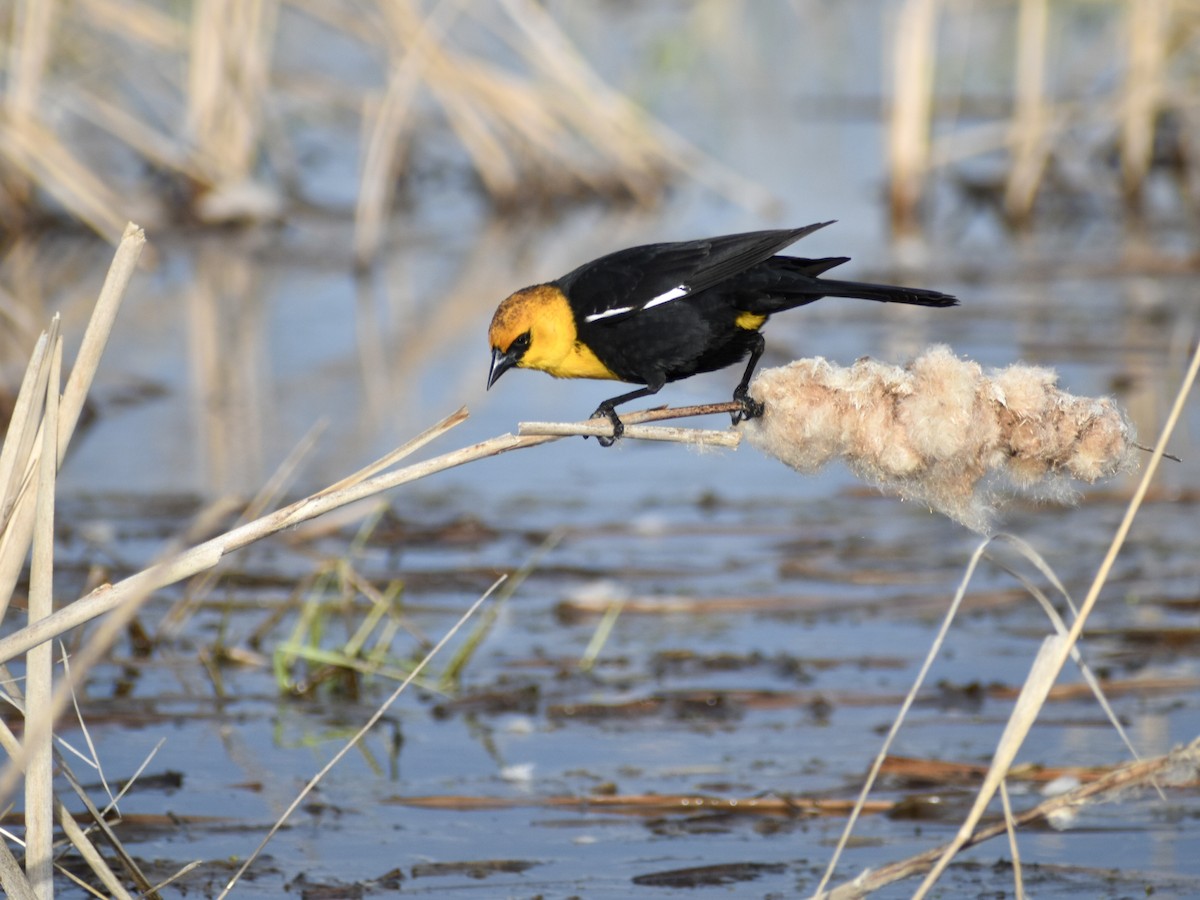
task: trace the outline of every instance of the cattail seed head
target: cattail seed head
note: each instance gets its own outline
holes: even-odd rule
[[[1072,478],[1090,483],[1133,466],[1132,428],[1112,400],[1076,397],[1059,389],[1053,370],[1019,364],[987,373],[975,362],[959,359],[946,346],[934,346],[904,368],[864,358],[845,369],[820,358],[796,361],[785,367],[762,370],[750,385],[750,396],[766,405],[764,415],[743,425],[750,443],[801,472],[814,472],[836,457],[847,464],[857,476],[901,497],[920,501],[975,530],[987,532],[995,515],[996,489],[1003,484],[1038,497],[1062,499],[1073,497]]]

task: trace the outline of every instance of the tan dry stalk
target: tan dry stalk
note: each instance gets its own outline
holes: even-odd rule
[[[315,446],[318,438],[325,430],[327,423],[323,420],[313,426],[282,462],[273,474],[254,496],[239,517],[238,524],[253,520],[266,512],[269,507],[277,502],[291,483],[302,459],[306,458]],[[192,613],[207,595],[220,576],[216,568],[210,570],[189,584],[186,593],[174,603],[161,618],[154,638],[155,642],[172,639],[182,632]]]
[[[196,0],[190,36],[188,87],[187,131],[196,147],[197,163],[206,171],[210,184],[217,187],[245,181],[253,174],[261,147],[263,108],[268,92],[271,57],[278,15],[278,0]]]
[[[106,843],[135,888],[145,897],[149,896],[151,884],[134,859],[120,841],[106,816],[116,810],[117,816],[115,824],[120,822],[119,803],[138,781],[146,767],[167,739],[161,737],[155,747],[123,784],[114,797],[107,784],[98,758],[92,748],[91,762],[95,767],[109,801],[102,811],[92,801],[88,792],[79,781],[61,752],[57,753],[60,776],[65,779],[82,806],[80,817],[86,816],[89,823],[86,833],[95,835]],[[56,811],[65,834],[70,829],[82,830],[65,806],[60,803]],[[95,874],[106,884],[117,879],[114,874],[107,874],[96,865],[111,869],[107,861],[101,858],[93,862],[91,855],[85,854]],[[69,657],[63,656],[64,673],[69,678]],[[77,704],[75,710],[78,722],[87,731]]]
[[[988,532],[994,512],[996,482],[1035,496],[1062,499],[1072,496],[1072,479],[1093,482],[1126,469],[1133,463],[1135,450],[1129,425],[1112,400],[1074,397],[1058,388],[1054,371],[1020,364],[987,373],[977,363],[959,359],[945,346],[934,346],[903,368],[864,358],[846,369],[819,358],[761,371],[750,386],[751,395],[766,405],[765,415],[742,426],[752,444],[803,473],[813,472],[834,459],[841,459],[862,479],[888,492],[923,503],[974,530]]]
[[[49,329],[41,334],[36,342],[24,375],[0,454],[0,528],[7,530],[14,504],[28,477],[30,456],[41,426],[41,414],[45,396],[45,387],[50,368],[47,349],[56,343],[61,320],[56,314],[52,319]],[[0,599],[0,620],[7,602]]]
[[[130,222],[116,251],[83,338],[79,353],[61,398],[57,444],[60,465],[68,447],[124,295],[145,243],[145,234]],[[6,494],[5,509],[11,509],[0,522],[3,532],[0,536],[0,620],[6,610],[29,548],[33,525],[33,491]],[[38,427],[31,416],[36,416],[41,408],[39,399],[34,409],[32,398],[25,414],[20,448],[27,448],[13,456],[10,485],[30,482],[36,464],[32,438]],[[0,455],[0,466],[8,464],[5,457],[9,449],[7,439]],[[32,361],[25,378],[33,372]]]
[[[1011,856],[1013,869],[1015,900],[1026,900],[1019,846],[1016,834],[1017,825],[1012,809],[1006,782],[1002,780],[999,787],[1007,835],[1009,840],[1009,851]]]
[[[734,431],[639,425],[632,425],[624,429],[625,438],[721,447],[726,448],[737,448],[742,436]],[[518,434],[522,436],[530,435],[581,436],[612,437],[613,426],[609,421],[594,420],[583,423],[523,422],[518,425]]]
[[[867,805],[869,795],[889,754],[891,748],[909,711],[914,703],[934,662],[939,655],[951,627],[965,598],[967,589],[990,541],[984,541],[977,547],[969,561],[958,588],[927,653],[873,761],[845,825],[815,892],[820,896],[832,878],[842,854],[848,845],[858,819]]]
[[[0,887],[4,892],[4,896],[13,900],[38,900],[35,895],[18,862],[9,848],[6,841],[0,841]]]
[[[52,643],[48,642],[29,651],[26,666],[25,742],[23,749],[25,760],[26,874],[38,897],[53,898],[53,848],[54,814],[52,729],[43,717],[49,714],[53,687]],[[28,620],[33,624],[53,613],[54,515],[59,407],[62,360],[62,339],[58,337],[51,353],[50,376],[47,380],[42,449],[39,457],[37,498],[32,543]]]
[[[125,220],[121,212],[125,205],[122,198],[110,189],[102,178],[86,166],[63,140],[39,121],[29,117],[19,119],[0,115],[0,156],[57,200],[75,216],[107,240],[116,244]]]
[[[1151,163],[1154,147],[1154,134],[1164,93],[1168,34],[1167,21],[1172,0],[1138,0],[1126,4],[1128,59],[1123,88],[1123,101],[1120,114],[1121,160],[1121,173],[1124,190],[1128,196],[1135,196],[1140,190]]]
[[[513,46],[542,77],[543,86],[535,98],[543,107],[553,110],[553,117],[583,136],[592,149],[610,162],[614,176],[632,196],[646,203],[657,197],[664,171],[679,171],[742,207],[764,213],[779,208],[777,197],[731,168],[722,165],[604,82],[541,4],[520,0],[504,0],[504,9],[526,40]],[[599,184],[603,180],[572,162],[574,143],[567,142],[566,151],[543,154],[547,163],[570,169],[571,175],[586,184]],[[525,115],[507,116],[507,122],[519,128],[522,137],[537,139],[538,131],[527,124],[535,120]]]
[[[132,896],[124,887],[115,873],[93,844],[85,831],[75,820],[65,805],[60,802],[55,802],[55,808],[65,836],[70,842],[91,870],[116,900],[133,900]]]
[[[1045,72],[1049,10],[1048,0],[1019,0],[1017,25],[1017,52],[1014,68],[1014,92],[1016,105],[1011,123],[1011,159],[1005,189],[1004,203],[1007,214],[1014,219],[1023,219],[1029,214],[1049,156],[1050,146],[1048,131],[1051,120],[1050,109],[1045,97]]]
[[[78,355],[63,392],[60,422],[58,464],[61,465],[112,330],[126,290],[136,270],[146,239],[143,229],[129,222],[125,227],[82,340]]]
[[[444,42],[438,39],[444,28],[434,29],[421,20],[413,7],[391,3],[386,8],[389,20],[409,57],[417,56],[423,64],[425,83],[442,107],[449,123],[467,152],[487,191],[494,197],[513,197],[518,189],[520,173],[509,149],[500,137],[505,119],[521,129],[525,124],[513,117],[511,108],[504,104],[489,103],[480,93],[479,86],[488,84],[499,74],[494,66],[480,63],[462,54],[451,53]],[[471,70],[481,72],[483,79],[468,77]],[[461,3],[455,3],[451,10],[457,16]],[[530,93],[529,86],[524,86],[523,93]]]
[[[911,230],[917,219],[917,211],[929,166],[930,140],[939,0],[905,0],[900,12],[891,49],[893,94],[887,135],[890,211],[893,227],[900,231]]]
[[[674,162],[645,127],[646,114],[605,83],[583,57],[542,6],[529,0],[501,0],[501,5],[526,39],[517,49],[543,78],[545,99],[556,107],[560,116],[585,138],[589,144],[613,158],[615,168],[633,196],[644,202],[654,200],[660,185],[662,167]]]
[[[5,108],[11,119],[17,121],[37,118],[44,77],[50,56],[51,38],[58,0],[17,0],[12,21],[12,34]]]
[[[124,598],[125,602],[103,621],[82,648],[75,654],[73,664],[47,702],[42,705],[36,718],[26,717],[25,742],[19,753],[12,755],[8,763],[0,772],[0,798],[8,798],[28,763],[29,748],[39,746],[39,742],[50,738],[55,723],[70,704],[76,692],[85,681],[92,668],[104,658],[138,610],[151,594],[155,574],[173,560],[168,555],[168,562],[151,568],[140,574],[151,576],[138,581],[135,577],[132,587]],[[224,519],[230,510],[219,504],[206,511],[208,519]],[[55,619],[53,614],[41,619],[22,630],[35,629]],[[199,518],[201,529],[211,524],[203,513]]]
[[[385,93],[374,115],[365,117],[365,149],[355,214],[354,254],[357,264],[363,267],[376,257],[382,242],[387,214],[391,207],[411,131],[411,113],[419,89],[433,60],[433,48],[440,48],[443,35],[458,13],[459,0],[442,0],[425,19],[420,19],[410,6],[398,3],[385,6],[386,18],[392,28],[409,37],[408,53],[392,59]]]

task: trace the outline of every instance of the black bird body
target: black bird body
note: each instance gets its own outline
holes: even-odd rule
[[[830,222],[795,229],[753,232],[685,242],[644,245],[615,252],[588,263],[551,282],[526,288],[508,297],[497,310],[488,333],[493,354],[488,387],[511,366],[540,369],[558,377],[581,377],[619,380],[645,386],[602,403],[593,415],[610,417],[619,435],[620,422],[613,408],[620,403],[657,392],[665,383],[731,366],[750,356],[750,362],[733,397],[743,403],[742,418],[761,414],[761,407],[746,396],[746,388],[765,344],[759,330],[771,315],[829,296],[847,297],[939,307],[957,304],[956,298],[936,291],[822,279],[821,274],[847,261],[847,257],[812,259],[778,256],[774,253]]]

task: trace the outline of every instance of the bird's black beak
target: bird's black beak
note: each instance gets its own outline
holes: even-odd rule
[[[517,356],[511,352],[505,353],[498,348],[493,348],[490,368],[488,376],[487,385],[488,390],[495,383],[502,374],[517,364]]]

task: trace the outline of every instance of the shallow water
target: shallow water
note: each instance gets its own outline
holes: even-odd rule
[[[469,465],[391,493],[389,515],[352,562],[376,586],[402,578],[406,624],[435,640],[496,577],[534,560],[451,693],[427,686],[404,697],[278,836],[235,896],[274,896],[309,885],[367,883],[399,868],[405,893],[445,896],[695,896],[699,874],[672,879],[662,872],[728,863],[726,895],[781,896],[814,889],[844,819],[665,811],[634,815],[586,805],[546,806],[547,798],[650,793],[729,797],[853,798],[980,538],[925,509],[865,490],[840,468],[804,479],[747,447],[728,453],[570,440]],[[318,421],[326,427],[290,489],[295,496],[337,480],[465,403],[472,416],[425,455],[512,430],[518,420],[578,420],[611,389],[515,371],[485,394],[487,318],[504,294],[622,245],[839,217],[796,252],[853,256],[846,277],[904,280],[958,293],[963,307],[943,313],[828,301],[770,323],[768,365],[818,353],[846,365],[863,354],[901,362],[935,341],[991,367],[1020,360],[1056,368],[1072,393],[1116,395],[1148,444],[1155,439],[1196,335],[1195,277],[1129,261],[1153,238],[1171,260],[1194,252],[1194,232],[1175,223],[1149,229],[1109,219],[1052,222],[1019,242],[1008,239],[987,215],[944,199],[923,244],[887,246],[879,202],[882,132],[874,117],[801,115],[806,101],[875,92],[880,76],[827,49],[855,23],[827,11],[801,31],[779,8],[748,4],[743,41],[700,45],[690,36],[732,26],[709,5],[650,12],[568,20],[592,60],[679,131],[780,196],[777,218],[758,217],[685,184],[654,212],[581,207],[546,218],[490,219],[465,186],[432,185],[393,224],[386,261],[365,279],[350,274],[348,223],[313,215],[276,230],[151,235],[159,265],[133,285],[94,391],[99,417],[73,448],[60,483],[59,595],[77,596],[97,564],[111,580],[145,565],[209,498],[253,492]],[[180,773],[181,782],[137,789],[122,803],[124,843],[159,878],[194,858],[208,861],[187,880],[203,894],[230,875],[222,861],[246,855],[303,784],[393,689],[385,678],[357,684],[359,695],[280,696],[269,662],[297,615],[266,624],[321,562],[345,557],[355,522],[325,534],[307,528],[239,553],[177,639],[143,659],[128,642],[95,674],[82,710],[110,781],[126,779],[161,740],[148,773]],[[1200,577],[1196,536],[1199,426],[1193,402],[1171,447],[1185,462],[1165,466],[1092,617],[1083,652],[1113,688],[1113,704],[1141,755],[1159,754],[1200,734],[1195,628]],[[986,764],[1048,623],[1014,578],[985,562],[893,754]],[[1066,830],[1029,829],[1019,839],[1027,886],[1039,896],[1190,896],[1200,892],[1194,787],[1160,799],[1140,793],[1083,809]],[[1077,599],[1085,592],[1128,501],[1133,477],[1083,492],[1078,506],[1012,504],[1003,527],[1033,544]],[[1093,699],[1067,698],[1049,702],[1018,760],[1048,766],[1114,765],[1129,756]],[[940,788],[924,819],[866,815],[838,880],[948,841],[970,802],[971,786]],[[964,854],[943,881],[942,897],[1012,890],[1003,837]],[[49,292],[77,336],[108,251],[74,247],[71,292]],[[328,137],[309,174],[327,198],[348,195],[353,169]],[[590,673],[579,668],[600,618],[577,606],[589,598],[627,602]],[[674,405],[725,398],[735,378],[729,371],[670,386],[660,397]],[[499,798],[512,807],[425,809],[407,801],[432,795]],[[260,664],[204,664],[216,646],[262,655]],[[180,594],[168,590],[148,606],[142,622],[152,633]],[[875,798],[910,801],[924,789],[885,780]],[[507,871],[431,868],[431,863],[519,861]],[[1033,806],[1041,786],[1014,781],[1014,805]],[[878,19],[860,12],[864,47],[880,42]],[[367,609],[361,600],[328,629],[352,629]],[[673,47],[683,60],[658,70],[647,61]],[[999,544],[995,552],[1044,584],[1027,563]],[[400,636],[394,654],[418,653],[417,642]],[[911,879],[880,895],[911,895]]]

